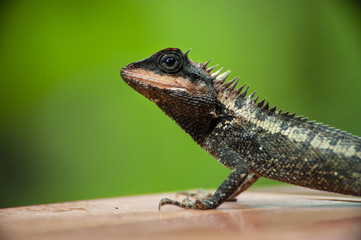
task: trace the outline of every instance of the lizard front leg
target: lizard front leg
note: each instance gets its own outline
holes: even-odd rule
[[[245,162],[236,152],[231,149],[227,148],[221,148],[221,150],[216,154],[220,161],[226,165],[225,162],[232,169],[231,173],[226,179],[218,188],[211,198],[199,200],[195,200],[193,203],[189,198],[184,199],[182,202],[165,198],[161,199],[159,205],[159,209],[164,205],[174,205],[182,208],[193,209],[201,209],[203,210],[216,208],[220,205],[236,192],[242,185],[242,184],[246,179],[249,173],[247,166]]]

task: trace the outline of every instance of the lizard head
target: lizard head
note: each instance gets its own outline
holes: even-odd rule
[[[183,101],[187,102],[196,97],[200,102],[202,97],[205,98],[205,101],[210,101],[212,97],[213,87],[211,76],[197,64],[188,59],[187,52],[182,54],[181,50],[174,48],[168,48],[158,52],[147,58],[138,62],[132,63],[121,69],[121,75],[125,82],[137,91],[152,101],[156,103],[163,99],[161,95],[182,96]]]
[[[238,97],[240,90],[236,95],[234,88],[238,82],[237,78],[225,84],[224,83],[230,71],[220,74],[221,69],[211,75],[211,71],[217,66],[207,68],[209,61],[202,63],[194,62],[188,58],[188,51],[184,53],[180,50],[176,48],[167,48],[156,53],[145,59],[138,62],[132,63],[122,68],[121,72],[121,76],[127,84],[153,102],[159,106],[164,112],[178,123],[186,132],[191,133],[202,127],[209,127],[212,121],[217,118],[222,110],[224,104],[219,99],[223,97],[229,99]]]

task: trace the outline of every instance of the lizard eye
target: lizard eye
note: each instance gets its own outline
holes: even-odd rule
[[[160,57],[159,62],[160,69],[164,72],[169,73],[175,73],[179,71],[181,69],[182,65],[182,57],[177,54],[173,53],[168,53],[164,54]]]
[[[169,67],[171,67],[175,65],[176,61],[173,57],[170,57],[166,58],[164,62],[165,62],[165,64]]]

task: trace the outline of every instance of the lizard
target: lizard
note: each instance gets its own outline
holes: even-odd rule
[[[226,167],[230,169],[231,173],[210,197],[197,199],[193,201],[187,197],[183,201],[179,201],[166,198],[161,199],[159,203],[159,209],[165,205],[174,205],[182,208],[193,209],[215,209],[226,201],[232,199],[248,188],[261,177],[267,178],[304,187],[349,195],[361,196],[361,138],[348,133],[308,119],[282,110],[276,110],[276,106],[270,107],[269,102],[264,99],[259,101],[259,95],[255,96],[256,92],[248,94],[249,86],[243,85],[236,89],[240,77],[226,81],[230,71],[221,72],[223,68],[216,70],[217,66],[208,67],[209,60],[204,63],[191,61],[188,57],[189,50],[184,53],[179,48],[168,48],[160,51],[143,60],[132,63],[122,68],[120,73],[123,80],[132,88],[153,102],[182,128],[198,144],[206,151]]]

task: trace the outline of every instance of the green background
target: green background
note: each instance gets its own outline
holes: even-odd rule
[[[249,83],[251,91],[256,90],[278,107],[299,113],[360,136],[361,106],[361,23],[360,4],[355,1],[308,0],[290,1],[193,1],[14,1],[2,2],[0,8],[0,165],[0,207],[149,193],[199,188],[216,188],[230,172],[198,146],[152,103],[125,84],[119,75],[121,67],[146,57],[166,47],[177,47],[183,50],[192,49],[189,55],[190,59],[205,61],[209,59],[232,71],[231,77],[240,76],[242,82]],[[260,179],[257,186],[274,182]]]

